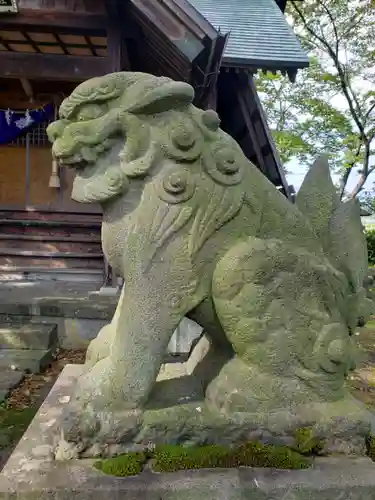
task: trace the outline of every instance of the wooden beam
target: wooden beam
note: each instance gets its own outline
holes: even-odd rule
[[[125,36],[123,20],[126,17],[124,7],[126,8],[126,1],[125,6],[117,0],[107,0],[105,4],[107,15],[107,19],[106,24],[107,28],[108,58],[109,70],[112,72],[116,72],[124,70],[130,70],[130,65],[129,56],[125,40]]]
[[[27,97],[29,98],[30,102],[33,102],[34,98],[34,94],[32,86],[29,80],[25,78],[22,78],[20,79],[22,87]]]
[[[62,55],[42,54],[27,53],[5,52],[0,52],[0,59],[1,77],[22,79],[23,78],[41,80],[81,81],[108,73],[108,62],[106,57],[91,57]]]
[[[238,100],[246,126],[247,130],[248,130],[254,152],[257,159],[257,164],[261,171],[266,175],[267,171],[263,156],[261,152],[260,145],[258,144],[258,140],[247,108],[245,99],[243,93],[243,89],[237,89],[237,96]]]
[[[0,29],[10,29],[14,30],[27,29],[27,31],[49,31],[52,29],[84,30],[89,31],[93,30],[103,32],[105,29],[105,16],[101,14],[95,14],[59,12],[45,9],[23,9],[19,14],[3,16],[0,19]]]

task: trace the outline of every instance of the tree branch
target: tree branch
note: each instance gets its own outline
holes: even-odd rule
[[[340,180],[340,199],[342,199],[344,195],[346,186],[347,183],[350,175],[356,163],[356,159],[360,153],[362,145],[362,142],[358,139],[356,152],[355,153],[354,157],[355,159],[350,163],[348,167],[345,168],[345,171],[343,175]]]
[[[324,46],[332,60],[338,72],[341,87],[344,95],[346,99],[352,116],[360,132],[362,138],[366,140],[365,130],[363,124],[360,119],[355,108],[353,101],[355,101],[351,95],[350,95],[345,72],[341,66],[340,62],[334,51],[330,45],[325,38],[316,33],[311,27],[308,23],[303,13],[300,8],[296,5],[295,0],[291,0],[292,4],[299,16],[306,30]],[[321,0],[318,0],[321,6],[322,5]]]
[[[320,3],[323,8],[327,14],[332,24],[333,30],[334,30],[335,40],[335,55],[338,60],[339,48],[339,38],[336,26],[335,21],[330,10],[328,8],[323,1],[324,0],[320,0]]]
[[[369,109],[365,114],[365,122],[366,122],[371,113],[375,108],[375,102],[374,102]]]
[[[350,194],[349,197],[351,199],[355,198],[362,190],[367,179],[373,169],[369,170],[370,149],[369,144],[370,143],[366,143],[365,146],[364,156],[363,161],[363,169],[358,182],[357,184]]]

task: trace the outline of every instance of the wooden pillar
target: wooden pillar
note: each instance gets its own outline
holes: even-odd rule
[[[108,49],[107,62],[108,72],[117,72],[125,70],[130,70],[130,65],[123,27],[125,25],[126,7],[126,1],[116,0],[106,0],[105,5],[106,11],[107,33],[107,41]],[[106,259],[104,257],[104,271],[105,277],[102,289],[100,290],[104,293],[108,293],[108,290],[118,290],[118,278]]]
[[[126,14],[125,10],[127,2],[121,2],[118,0],[108,0],[105,2],[107,15],[107,24],[108,62],[108,70],[111,72],[117,72],[125,70],[130,70],[130,66],[129,57],[125,40],[125,34],[123,29]]]

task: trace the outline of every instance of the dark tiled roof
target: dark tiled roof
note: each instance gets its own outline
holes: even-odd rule
[[[228,44],[223,59],[223,64],[227,66],[247,67],[257,69],[295,71],[299,68],[308,66],[308,57],[301,47],[297,38],[277,4],[275,0],[189,0],[193,7],[203,15],[215,28],[223,33],[230,33]]]

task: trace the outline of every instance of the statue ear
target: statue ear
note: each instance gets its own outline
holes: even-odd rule
[[[143,97],[126,110],[133,114],[145,114],[147,115],[159,113],[171,109],[189,105],[193,102],[195,94],[192,86],[183,82],[175,82],[164,83],[162,86],[156,87],[146,93]]]

